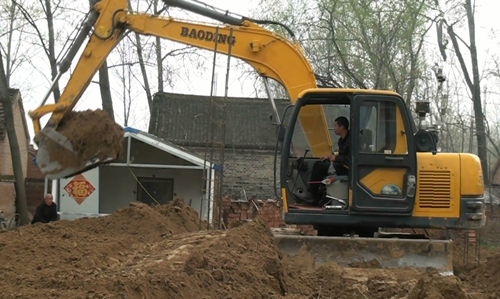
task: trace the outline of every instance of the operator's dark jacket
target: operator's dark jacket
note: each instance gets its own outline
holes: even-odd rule
[[[57,210],[57,206],[54,202],[49,206],[43,202],[36,208],[36,210],[33,219],[31,223],[32,224],[39,222],[44,223],[48,223],[52,221],[57,221],[59,217],[58,218]]]
[[[335,157],[335,161],[333,164],[335,170],[337,175],[347,175],[348,173],[348,168],[350,149],[350,131],[348,131],[345,137],[346,138],[339,138],[338,142],[339,150],[339,154]]]

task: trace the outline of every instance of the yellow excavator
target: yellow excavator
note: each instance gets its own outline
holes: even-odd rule
[[[274,79],[283,85],[289,95],[291,104],[280,117],[268,87],[268,92],[279,126],[277,137],[280,155],[279,181],[286,224],[313,225],[319,236],[288,235],[277,232],[276,237],[279,250],[293,256],[303,249],[315,255],[317,262],[332,261],[345,265],[374,259],[384,267],[434,267],[445,273],[452,272],[451,240],[415,239],[415,235],[402,233],[394,234],[385,233],[381,228],[446,229],[468,230],[481,228],[485,223],[484,188],[480,160],[475,154],[443,153],[437,151],[437,135],[426,129],[425,119],[430,110],[427,102],[417,102],[418,128],[402,96],[392,91],[332,88],[317,88],[315,75],[298,43],[265,29],[260,25],[278,22],[261,21],[230,15],[199,4],[181,0],[163,0],[168,6],[181,8],[220,21],[223,25],[213,25],[130,11],[126,0],[102,0],[95,5],[68,54],[60,65],[60,71],[38,109],[28,112],[34,123],[35,141],[39,148],[36,159],[39,169],[49,178],[69,177],[113,160],[113,156],[105,158],[86,157],[82,163],[82,155],[59,129],[62,120],[69,114],[102,64],[127,31],[159,37],[240,58],[252,66],[268,86],[267,78]],[[321,181],[311,181],[313,166],[321,157],[334,154],[332,127],[338,126],[337,120],[342,115],[349,121],[350,143],[347,175],[327,175]],[[57,104],[44,105],[56,82],[66,70],[93,27],[89,40]],[[310,184],[319,184],[321,199],[317,205],[304,204],[298,194],[305,192]],[[53,113],[45,127],[41,129],[40,118],[49,113]],[[53,153],[55,146],[64,148],[67,153],[64,157]]]

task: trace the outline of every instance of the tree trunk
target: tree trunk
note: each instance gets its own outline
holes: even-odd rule
[[[135,32],[137,53],[140,67],[144,82],[144,89],[146,93],[146,96],[149,109],[151,115],[152,108],[153,104],[152,101],[152,97],[150,89],[144,60],[143,58],[142,49],[140,37],[138,33],[136,33]]]
[[[157,37],[156,40],[156,48],[155,46],[157,64],[158,78],[158,89],[159,93],[164,91],[163,80],[164,77],[163,72],[163,62],[162,55],[161,42],[161,38]],[[156,16],[159,12],[158,9],[158,0],[154,0],[153,5],[154,13]]]
[[[50,63],[52,80],[54,80],[58,74],[57,65],[57,61],[55,53],[55,36],[54,31],[53,14],[51,6],[51,0],[45,0],[46,9],[45,9],[48,28],[49,42],[48,56]],[[56,83],[53,90],[53,94],[55,103],[57,103],[60,97],[60,91],[58,83]]]
[[[0,101],[3,105],[5,122],[10,148],[15,181],[16,201],[16,209],[20,216],[20,225],[25,225],[29,223],[26,197],[25,182],[23,172],[21,156],[19,145],[15,129],[13,105],[10,100],[9,93],[9,88],[7,84],[7,81],[3,64],[3,59],[0,50]]]
[[[467,15],[470,42],[469,51],[471,56],[472,72],[472,80],[471,78],[458,44],[457,38],[452,26],[448,25],[448,33],[452,42],[457,58],[459,62],[466,82],[472,95],[474,115],[474,121],[476,129],[476,134],[478,146],[478,154],[477,154],[481,161],[481,165],[483,173],[483,178],[485,185],[489,184],[489,175],[487,157],[486,138],[483,112],[482,108],[479,71],[478,66],[477,51],[475,37],[475,27],[474,14],[471,2],[471,0],[465,0],[465,7]]]
[[[475,37],[475,25],[474,14],[471,2],[471,0],[466,0],[466,7],[469,30],[470,42],[470,50],[472,63],[473,83],[473,89],[471,90],[473,101],[476,131],[477,144],[478,148],[478,155],[481,160],[481,164],[483,169],[484,184],[489,184],[489,175],[487,159],[486,137],[483,111],[482,106],[480,84],[480,77],[478,65],[477,51]]]
[[[103,110],[107,112],[110,118],[115,122],[114,113],[112,99],[110,88],[109,77],[107,63],[105,60],[103,64],[99,70],[99,84],[102,102],[102,104]]]

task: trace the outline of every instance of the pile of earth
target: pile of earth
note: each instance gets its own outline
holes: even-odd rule
[[[483,261],[478,265],[471,264],[455,268],[455,274],[472,289],[477,290],[481,290],[488,295],[483,298],[500,298],[500,254],[497,249],[495,250],[490,250],[486,249],[481,251],[481,256],[483,257]]]
[[[51,173],[56,173],[62,169],[67,168],[79,170],[84,168],[89,160],[105,161],[109,159],[117,159],[123,156],[123,140],[124,132],[121,126],[112,120],[104,110],[98,109],[97,110],[71,111],[65,114],[58,125],[57,130],[65,139],[57,138],[60,142],[66,142],[66,138],[71,144],[72,151],[69,151],[66,146],[52,141],[52,139],[44,138],[43,146],[50,155],[50,161],[38,161],[43,168],[47,167],[51,169]],[[45,163],[57,161],[59,167],[54,169]]]
[[[481,298],[468,295],[463,289],[461,281],[455,277],[443,277],[435,273],[420,273],[413,269],[389,269],[341,268],[335,265],[316,266],[310,256],[284,257],[278,252],[271,230],[261,221],[247,223],[227,231],[199,231],[199,219],[196,212],[181,200],[177,200],[170,205],[153,207],[136,203],[105,217],[33,225],[0,234],[0,270],[4,275],[0,282],[1,298],[342,298],[405,298],[409,299],[432,298]]]

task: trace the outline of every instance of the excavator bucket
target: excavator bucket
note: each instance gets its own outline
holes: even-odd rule
[[[122,156],[124,129],[111,119],[105,110],[88,110],[77,112],[71,111],[66,114],[59,123],[56,130],[52,127],[48,126],[41,130],[37,135],[38,151],[36,157],[36,162],[40,170],[47,178],[52,179],[67,178],[83,172],[98,166],[102,164],[109,163],[121,157]]]
[[[89,160],[83,159],[81,154],[77,152],[68,138],[62,134],[51,128],[44,128],[39,135],[39,146],[36,157],[36,163],[43,174],[50,179],[67,178],[98,166],[100,164],[106,163],[115,159],[110,157],[105,159],[100,159],[98,154]]]
[[[45,128],[39,132],[39,146],[36,157],[36,163],[41,171],[47,178],[52,179],[67,177],[77,173],[81,170],[85,168],[86,164],[78,155],[69,139],[52,128]]]
[[[299,258],[304,255],[314,259],[316,266],[332,262],[340,266],[353,267],[392,268],[415,268],[423,270],[435,269],[442,275],[453,275],[451,241],[445,240],[423,240],[388,238],[330,237],[291,235],[283,235],[274,231],[276,242],[281,253],[293,258]]]

